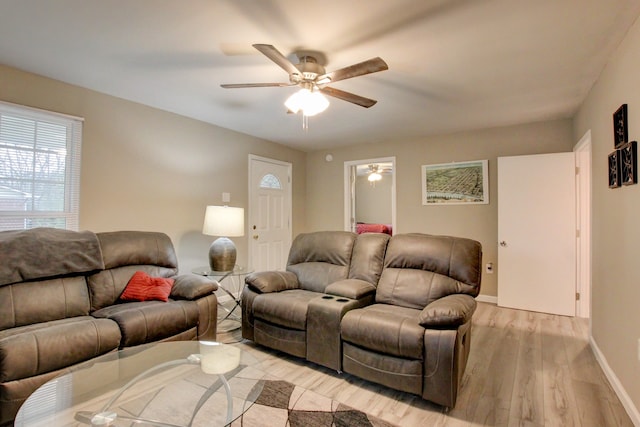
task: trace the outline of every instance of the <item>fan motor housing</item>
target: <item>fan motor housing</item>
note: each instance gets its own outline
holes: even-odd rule
[[[325,74],[325,69],[322,65],[318,64],[315,58],[310,56],[304,56],[300,58],[300,63],[294,65],[302,74],[302,80],[309,81],[314,81],[318,75],[322,75]],[[293,82],[294,77],[292,74],[291,79]]]

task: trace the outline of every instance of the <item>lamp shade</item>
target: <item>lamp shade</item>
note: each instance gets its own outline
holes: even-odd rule
[[[231,237],[244,235],[244,209],[235,207],[223,206],[207,206],[206,208],[203,229],[203,234],[215,236],[220,236]]]
[[[224,206],[206,206],[205,217],[203,228],[203,234],[215,236],[221,236],[211,244],[209,251],[209,263],[212,270],[217,271],[232,271],[235,267],[237,252],[234,243],[227,236],[244,236],[244,209],[240,208]]]

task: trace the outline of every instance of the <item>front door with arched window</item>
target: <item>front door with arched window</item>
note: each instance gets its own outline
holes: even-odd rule
[[[291,183],[291,164],[261,157],[250,155],[249,160],[249,183],[250,187],[249,202],[249,228],[250,264],[254,271],[281,270],[285,269],[292,236],[291,212],[292,208]]]

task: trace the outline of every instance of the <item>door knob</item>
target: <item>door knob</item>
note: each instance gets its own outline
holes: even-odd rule
[[[260,235],[254,235],[252,236],[254,240],[258,240],[259,236]]]
[[[507,245],[506,241],[500,241],[500,246],[504,247],[508,246]]]

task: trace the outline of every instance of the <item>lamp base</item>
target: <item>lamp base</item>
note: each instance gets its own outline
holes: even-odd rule
[[[236,248],[233,242],[228,238],[224,237],[220,237],[211,244],[209,251],[209,260],[210,268],[214,271],[232,271],[235,266],[237,253],[236,252]]]

